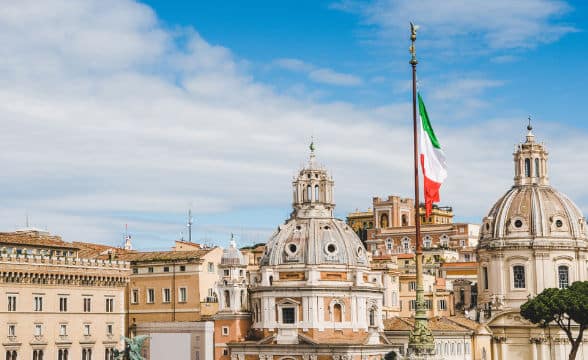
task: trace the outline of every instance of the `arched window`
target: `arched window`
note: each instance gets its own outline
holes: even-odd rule
[[[517,265],[513,267],[513,282],[514,288],[524,288],[526,287],[525,280],[525,270],[524,266],[518,265]]]
[[[227,290],[225,290],[224,293],[225,306],[226,308],[230,308],[231,305],[229,304],[231,303],[230,298],[230,292]]]
[[[375,308],[371,308],[369,311],[369,326],[376,326],[376,310]]]
[[[309,201],[313,200],[312,199],[312,188],[309,184],[307,187],[306,197],[307,196],[306,200]]]
[[[244,309],[245,309],[247,305],[247,301],[246,294],[245,290],[241,290],[241,308]]]
[[[541,176],[538,174],[540,174],[539,169],[539,159],[537,158],[535,158],[535,176],[537,177]]]
[[[384,213],[385,214],[381,214],[380,219],[380,227],[383,228],[387,228],[388,226],[388,215]]]
[[[269,276],[269,281],[270,287],[273,283],[273,276]]]
[[[402,226],[408,226],[408,218],[406,214],[403,214],[401,217]]]
[[[530,159],[526,158],[528,159],[525,159],[525,175],[526,177],[530,177],[531,173],[530,166]]]
[[[319,186],[317,185],[315,185],[315,194],[314,201],[320,201],[319,192]]]
[[[410,249],[410,239],[406,238],[405,237],[402,241],[402,243],[403,249],[405,253],[408,253]]]
[[[333,321],[336,322],[342,322],[342,309],[341,305],[337,303],[333,307]]]
[[[423,244],[424,248],[428,248],[427,249],[431,247],[432,241],[431,237],[428,235],[424,237]]]
[[[558,273],[559,287],[560,289],[567,288],[569,285],[569,269],[567,266],[563,265],[558,267]]]

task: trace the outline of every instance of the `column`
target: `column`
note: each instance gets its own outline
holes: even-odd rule
[[[531,347],[532,360],[538,360],[537,353],[537,344],[533,342],[532,341],[530,345]]]

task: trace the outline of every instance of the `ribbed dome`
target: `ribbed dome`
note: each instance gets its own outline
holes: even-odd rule
[[[302,264],[312,265],[329,264],[342,264],[358,266],[367,266],[367,258],[365,248],[356,234],[346,223],[341,220],[332,218],[326,219],[292,218],[274,233],[266,245],[266,251],[261,261],[261,265]]]
[[[240,250],[236,247],[236,243],[232,236],[229,247],[223,250],[223,254],[221,258],[221,265],[246,265],[244,258]]]
[[[543,144],[535,142],[535,137],[530,126],[525,142],[518,145],[514,152],[515,175],[514,179],[515,185],[502,196],[494,205],[483,221],[480,237],[480,246],[519,246],[523,245],[542,246],[564,245],[579,246],[586,246],[586,241],[588,236],[585,218],[577,206],[567,197],[549,185],[547,169],[548,154]]]
[[[311,153],[309,161],[307,166],[299,171],[298,176],[293,179],[293,211],[289,220],[274,233],[266,245],[266,249],[260,265],[301,264],[314,265],[327,264],[368,266],[366,251],[361,241],[354,231],[344,221],[333,218],[334,202],[334,182],[326,170],[316,163],[313,144],[310,146]]]
[[[550,186],[542,186],[524,185],[513,187],[496,202],[484,220],[481,233],[481,241],[506,238],[515,239],[549,238],[571,240],[581,239],[585,241],[587,237],[585,219],[578,207],[567,197]]]

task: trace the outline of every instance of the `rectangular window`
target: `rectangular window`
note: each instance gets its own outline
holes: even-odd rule
[[[16,295],[8,295],[8,311],[11,312],[15,312],[16,310],[16,302],[17,298]]]
[[[229,334],[229,327],[223,326],[222,329],[222,335],[224,336],[228,336]]]
[[[184,272],[186,271],[186,266],[184,265],[180,265],[179,270],[179,271]]]
[[[181,288],[179,288],[178,299],[179,302],[181,303],[185,303],[187,300],[187,288],[183,287]]]
[[[14,324],[9,324],[8,327],[8,336],[16,336],[16,333],[15,328],[16,330],[16,325]]]
[[[67,325],[65,324],[60,324],[60,328],[59,333],[60,336],[67,336]]]
[[[558,268],[558,272],[559,288],[562,289],[567,288],[569,285],[569,270],[567,266],[559,266]]]
[[[151,303],[150,304],[154,303],[155,299],[155,294],[154,289],[147,289],[147,303]]]
[[[153,273],[154,272],[154,268],[152,267],[148,267],[148,273]]]
[[[471,255],[469,254],[465,254],[464,257],[466,262],[469,262],[471,259]]]
[[[440,299],[438,303],[439,305],[439,310],[446,310],[447,308],[446,300],[442,299]]]
[[[132,269],[132,273],[134,274],[138,274],[138,267],[137,269],[136,267]]]
[[[114,298],[107,298],[105,299],[106,303],[106,312],[113,312],[114,310]]]
[[[91,298],[89,297],[84,297],[83,300],[83,307],[84,305],[83,311],[86,312],[91,312]]]
[[[416,300],[410,300],[409,303],[409,310],[415,310],[416,308]]]
[[[34,311],[39,312],[43,311],[43,297],[41,296],[34,296]]]
[[[431,309],[432,307],[432,300],[428,299],[430,300],[425,300],[425,308],[427,309]]]
[[[285,324],[294,324],[295,322],[295,309],[290,307],[286,308],[282,308],[282,322]]]
[[[225,274],[223,275],[227,277],[231,274],[230,273],[229,269],[225,269],[223,272]]]
[[[165,303],[169,303],[171,300],[171,290],[168,288],[164,288],[163,291],[163,302]]]
[[[486,291],[489,287],[488,278],[488,269],[487,267],[483,267],[482,269],[483,271],[483,276],[484,288]]]
[[[42,324],[35,324],[34,333],[35,336],[42,336],[43,334]]]
[[[163,272],[169,272],[169,268],[170,267],[167,266],[163,267]]]
[[[525,288],[526,284],[525,283],[525,271],[524,266],[523,266],[518,265],[513,267],[513,272],[514,288]]]
[[[229,355],[229,352],[227,348],[224,348],[223,351],[223,356],[225,356]]]
[[[214,273],[214,263],[210,262],[208,262],[208,272],[210,273]]]
[[[83,335],[85,336],[89,336],[91,335],[91,331],[90,324],[84,324],[83,327]]]
[[[68,298],[66,297],[60,297],[60,312],[67,312],[67,304]]]
[[[113,324],[107,324],[106,328],[106,332],[109,336],[113,335]]]
[[[413,281],[409,282],[409,291],[415,291],[416,289],[416,281]]]
[[[131,303],[136,304],[140,303],[139,302],[139,290],[137,289],[133,289],[131,295]]]

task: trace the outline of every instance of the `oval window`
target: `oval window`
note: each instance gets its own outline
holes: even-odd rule
[[[521,228],[523,224],[523,222],[519,219],[517,219],[514,224],[516,228]]]
[[[296,244],[289,244],[288,247],[289,251],[293,254],[296,253],[297,249],[297,248]]]
[[[556,226],[559,228],[563,227],[563,223],[562,220],[558,219],[557,221],[556,219]]]
[[[336,246],[333,244],[329,244],[327,247],[327,251],[330,253],[334,253],[336,250]]]

